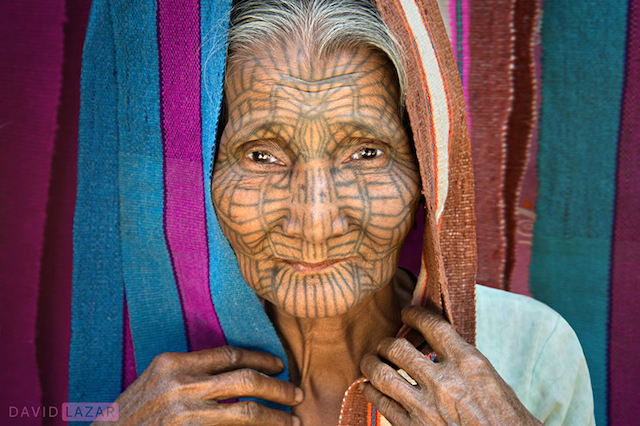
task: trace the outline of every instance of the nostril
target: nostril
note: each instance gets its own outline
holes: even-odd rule
[[[348,223],[346,217],[342,215],[338,214],[338,216],[334,219],[333,224],[334,234],[338,235],[342,235],[347,233],[348,231]]]
[[[295,236],[300,236],[302,233],[300,227],[300,222],[295,217],[289,216],[282,225],[282,229],[285,234]]]

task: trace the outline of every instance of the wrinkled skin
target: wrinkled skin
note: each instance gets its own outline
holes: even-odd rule
[[[420,193],[419,173],[412,146],[399,113],[398,94],[393,74],[380,54],[367,49],[341,51],[323,60],[309,56],[306,49],[290,43],[261,52],[250,59],[231,62],[225,83],[225,91],[228,119],[219,144],[212,183],[212,198],[220,224],[236,255],[244,278],[257,294],[292,315],[307,318],[334,317],[345,313],[387,284],[394,275],[401,247],[412,224]]]
[[[363,395],[393,424],[398,426],[411,425],[538,425],[542,424],[531,415],[518,399],[515,393],[503,380],[484,356],[474,347],[465,342],[442,316],[417,306],[411,306],[402,311],[403,322],[419,331],[437,354],[435,362],[430,360],[405,339],[386,338],[379,343],[376,354],[366,354],[361,363],[361,369],[370,382],[362,386]],[[388,360],[406,372],[418,385],[412,385],[381,359]]]
[[[228,119],[221,139],[212,182],[214,204],[222,228],[236,254],[245,280],[266,302],[266,308],[286,347],[293,384],[269,377],[284,368],[281,360],[267,354],[225,347],[182,354],[161,354],[117,400],[120,406],[120,424],[302,425],[336,425],[344,390],[363,372],[370,381],[363,389],[365,395],[394,425],[455,424],[533,424],[537,423],[489,363],[476,349],[465,343],[440,316],[418,308],[405,309],[401,320],[398,314],[403,304],[392,285],[401,282],[396,267],[400,250],[413,220],[420,193],[417,162],[398,107],[398,92],[393,71],[380,55],[365,49],[339,51],[319,62],[304,50],[295,44],[274,47],[229,65],[224,88]],[[403,340],[392,338],[403,322],[420,330],[439,356],[434,364]],[[255,397],[292,406],[293,415],[267,408],[255,402],[222,403],[218,401],[240,397]],[[414,388],[380,358],[402,367],[420,384]]]
[[[165,353],[158,356],[135,382],[124,391],[116,401],[119,405],[119,421],[115,424],[132,425],[155,425],[159,424],[174,425],[194,424],[219,425],[300,425],[299,419],[285,412],[268,408],[252,401],[232,403],[220,403],[216,401],[244,397],[255,397],[287,405],[294,405],[302,401],[302,391],[293,384],[267,376],[280,372],[284,366],[281,360],[269,354],[225,346],[188,353]],[[114,425],[114,422],[95,422],[94,424]]]

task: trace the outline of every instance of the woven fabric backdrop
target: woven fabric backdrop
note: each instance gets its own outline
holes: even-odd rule
[[[94,17],[87,33],[108,27],[113,37],[87,38],[84,71],[99,73],[103,66],[121,70],[102,84],[83,84],[83,108],[100,108],[101,116],[85,113],[92,124],[78,138],[81,57],[91,2],[51,0],[37,2],[3,2],[0,6],[0,142],[0,266],[3,363],[0,422],[5,423],[10,406],[60,406],[64,401],[114,397],[142,371],[158,350],[191,350],[227,342],[268,348],[274,342],[242,342],[247,330],[236,329],[234,319],[213,307],[234,303],[229,294],[201,286],[222,272],[209,267],[209,256],[234,256],[214,243],[220,236],[208,196],[208,169],[219,101],[211,98],[222,79],[220,69],[227,5],[194,0],[190,9],[169,1],[130,2],[94,0]],[[598,424],[634,424],[640,409],[640,311],[640,268],[640,0],[581,1],[557,0],[439,0],[440,6],[457,58],[468,103],[477,193],[479,283],[535,296],[561,313],[575,329],[583,345],[592,376]],[[160,306],[165,314],[160,337],[147,339],[143,317]],[[157,56],[134,57],[124,41],[155,45]],[[99,218],[95,238],[73,242],[73,231]],[[422,240],[411,236],[402,263],[416,270],[414,262]],[[17,424],[63,424],[60,418],[33,416],[10,419]],[[72,274],[81,279],[85,273],[94,285],[71,293]],[[117,176],[137,197],[127,196],[109,184],[107,176]],[[72,341],[71,329],[91,328],[94,339]],[[140,75],[140,66],[156,61],[157,76]],[[83,270],[82,256],[92,257],[97,269]],[[115,111],[139,112],[139,120],[129,120]],[[143,15],[156,25],[145,27],[134,25]],[[90,370],[80,368],[88,358],[95,364]],[[182,120],[174,120],[178,111],[188,111]]]

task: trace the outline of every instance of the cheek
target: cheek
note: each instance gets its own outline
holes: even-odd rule
[[[221,228],[235,251],[248,252],[255,248],[255,240],[260,238],[259,234],[262,228],[260,206],[261,190],[255,185],[247,185],[245,179],[231,173],[214,174],[212,185],[212,199]]]
[[[290,200],[291,196],[289,187],[286,183],[286,178],[280,174],[258,177],[233,169],[219,174],[215,173],[212,182],[212,198],[223,232],[236,252],[241,252],[250,255],[264,257],[268,248],[267,237],[276,225],[281,222],[287,211],[286,207]]]
[[[386,252],[399,250],[412,225],[416,206],[419,199],[419,187],[417,183],[417,174],[409,178],[401,173],[392,172],[384,174],[380,174],[372,181],[368,181],[367,190],[369,194],[370,212],[370,219],[366,231],[369,238],[377,245],[379,250]]]

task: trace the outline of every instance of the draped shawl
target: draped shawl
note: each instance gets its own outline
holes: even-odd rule
[[[270,353],[286,359],[285,352],[255,293],[242,279],[235,256],[220,229],[211,201],[211,173],[222,95],[230,1],[94,0],[83,56],[78,166],[78,186],[74,225],[74,255],[72,309],[72,332],[69,367],[69,401],[113,401],[161,352],[197,350],[226,344]],[[467,341],[475,343],[475,284],[476,262],[473,178],[464,99],[453,53],[435,0],[377,0],[382,17],[400,43],[408,78],[406,103],[420,168],[425,205],[422,266],[412,303],[437,307]],[[346,395],[342,421],[346,424],[371,423],[373,410],[354,389]],[[277,377],[288,380],[286,369]]]

